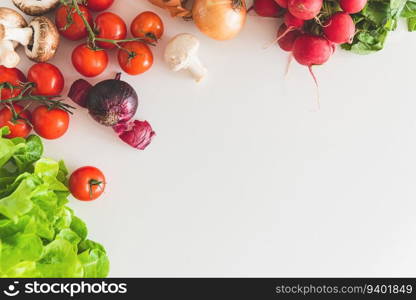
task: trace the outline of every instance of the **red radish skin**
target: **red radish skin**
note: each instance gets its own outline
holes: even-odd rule
[[[260,16],[265,17],[277,17],[279,13],[281,8],[280,7],[274,0],[255,0],[253,7],[255,12]]]
[[[297,62],[303,65],[310,67],[314,65],[321,65],[328,61],[333,52],[331,43],[326,39],[322,37],[308,34],[304,34],[297,38],[293,46],[293,55]]]
[[[343,10],[344,11],[350,14],[358,13],[359,12],[366,6],[367,2],[367,0],[340,0],[340,5]]]
[[[296,17],[303,20],[309,20],[315,18],[319,13],[321,9],[323,4],[323,0],[288,0],[288,9],[291,14]]]
[[[287,8],[288,2],[288,0],[274,0],[279,6],[283,8]]]
[[[278,43],[279,47],[283,50],[287,52],[291,52],[293,50],[293,46],[296,40],[301,34],[301,32],[297,30],[294,30],[287,32],[288,28],[285,24],[282,24],[279,28],[277,35]]]
[[[340,44],[347,43],[351,43],[354,37],[355,33],[355,25],[350,15],[344,12],[340,12],[333,14],[323,27],[324,34],[328,40],[334,43]]]
[[[296,29],[299,29],[303,27],[305,22],[305,20],[297,18],[298,17],[293,16],[290,12],[286,12],[284,16],[284,22],[288,28],[289,27]]]

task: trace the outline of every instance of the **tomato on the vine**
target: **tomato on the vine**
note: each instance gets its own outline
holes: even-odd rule
[[[106,183],[104,174],[98,169],[94,167],[90,166],[86,166],[78,169],[74,171],[71,175],[69,179],[69,187],[70,191],[75,198],[79,200],[86,201],[91,201],[97,199],[104,191]]]
[[[161,38],[164,32],[164,26],[162,21],[160,17],[156,14],[150,11],[145,11],[136,16],[131,24],[130,29],[133,36],[138,38],[142,38],[149,42],[155,42]]]
[[[49,63],[36,63],[29,69],[27,78],[29,82],[33,82],[35,85],[32,92],[33,95],[51,96],[58,95],[61,93],[64,87],[64,78],[60,70],[55,66]]]
[[[127,34],[127,30],[126,25],[122,19],[122,18],[115,14],[110,12],[105,12],[98,15],[95,20],[95,28],[97,32],[96,38],[99,38],[115,40],[120,40],[125,39]],[[96,41],[97,45],[102,48],[107,49],[111,49],[117,46],[113,44],[108,42]]]
[[[4,83],[8,83],[13,86],[18,86],[22,83],[26,83],[26,78],[25,76],[19,69],[15,68],[7,68],[3,66],[0,65],[0,84]],[[21,90],[20,88],[2,88],[0,94],[0,100],[3,100],[18,96],[20,94]]]
[[[19,137],[26,138],[29,134],[32,128],[30,124],[30,112],[26,110],[21,106],[17,104],[13,104],[14,110],[16,114],[15,116],[12,111],[10,106],[6,106],[0,110],[0,127],[6,126],[10,129],[10,133],[4,137],[8,138],[12,138]]]
[[[113,4],[114,0],[87,0],[87,2],[86,4],[88,8],[92,10],[97,12],[102,11],[107,9]]]
[[[45,105],[41,105],[34,110],[32,114],[32,121],[34,128],[35,132],[40,136],[46,139],[56,139],[60,137],[65,134],[68,128],[69,124],[69,116],[68,112],[58,108],[50,108]]]
[[[88,33],[87,29],[80,15],[77,13],[75,8],[67,5],[61,5],[57,10],[55,16],[55,21],[58,31],[66,38],[72,40],[79,40],[87,37]],[[79,8],[85,18],[90,25],[93,26],[93,19],[91,14],[87,8],[83,5],[79,4]]]
[[[106,68],[108,64],[108,55],[104,50],[100,49],[92,49],[85,44],[81,44],[73,50],[72,57],[72,62],[76,70],[81,74],[87,77],[93,77],[98,75],[102,73]]]
[[[145,72],[150,69],[153,63],[153,55],[148,45],[142,42],[135,41],[131,41],[120,44],[123,49],[118,50],[118,61],[121,68],[127,73],[131,75],[137,75]]]

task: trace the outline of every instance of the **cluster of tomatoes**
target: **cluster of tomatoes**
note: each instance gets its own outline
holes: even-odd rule
[[[33,128],[38,135],[47,139],[56,139],[62,136],[67,131],[69,123],[69,116],[68,112],[60,108],[46,105],[38,105],[31,113],[28,106],[23,106],[12,101],[0,110],[0,128],[7,125],[11,131],[7,138],[23,137],[27,137]],[[56,96],[60,94],[64,87],[64,77],[57,67],[48,63],[37,63],[30,68],[26,77],[23,72],[16,68],[7,68],[0,65],[0,84],[9,83],[8,87],[2,87],[0,94],[1,101],[9,100],[13,100],[21,94],[24,85],[29,82],[33,87],[28,90],[32,96]]]
[[[4,126],[9,126],[10,132],[6,138],[27,137],[33,128],[37,134],[46,139],[55,139],[60,137],[67,131],[69,123],[69,114],[65,110],[58,108],[51,108],[46,105],[37,106],[31,113],[28,107],[20,104],[15,104],[13,101],[0,110],[0,128]],[[59,95],[62,91],[64,87],[64,78],[58,68],[51,64],[47,63],[37,63],[30,68],[26,77],[23,72],[16,68],[7,68],[0,65],[0,84],[8,83],[8,87],[1,88],[0,93],[0,99],[3,101],[15,99],[20,96],[24,85],[28,82],[34,87],[29,90],[32,96],[52,96]],[[103,173],[97,168],[91,166],[87,166],[78,169],[73,172],[69,179],[69,188],[74,197],[83,201],[89,201],[97,199],[104,192],[106,181]],[[51,80],[42,80],[42,78],[48,78]]]
[[[131,75],[137,75],[145,72],[150,69],[153,63],[153,55],[151,50],[148,45],[156,42],[163,35],[164,27],[162,20],[158,15],[152,12],[144,12],[138,15],[133,21],[130,26],[130,30],[133,38],[127,39],[127,26],[123,19],[119,16],[111,12],[100,12],[108,9],[113,4],[114,0],[87,0],[84,5],[78,4],[73,1],[58,8],[55,17],[55,22],[61,35],[70,40],[76,41],[84,39],[86,42],[79,45],[72,51],[72,64],[79,73],[87,77],[93,77],[102,73],[106,68],[109,60],[107,51],[114,49],[118,50],[117,56],[119,64],[123,71]],[[96,16],[94,21],[91,11],[97,12],[101,13]]]

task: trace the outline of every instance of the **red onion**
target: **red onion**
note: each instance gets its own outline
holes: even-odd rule
[[[83,79],[77,79],[72,85],[68,94],[69,98],[70,98],[76,103],[82,107],[86,108],[87,106],[86,101],[88,92],[89,92],[92,87],[90,83]]]
[[[96,121],[105,126],[111,126],[124,142],[137,149],[144,150],[150,143],[155,133],[152,129],[151,125],[146,121],[143,122],[138,120],[130,121],[134,116],[137,110],[138,104],[138,96],[134,89],[126,82],[120,80],[120,74],[118,73],[115,79],[105,80],[98,83],[92,87],[87,81],[80,79],[74,82],[71,87],[68,96],[75,102],[81,106],[88,108],[89,113]]]

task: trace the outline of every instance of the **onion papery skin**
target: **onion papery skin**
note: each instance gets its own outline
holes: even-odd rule
[[[193,19],[199,30],[208,36],[216,40],[228,40],[234,38],[241,30],[245,24],[247,13],[245,1],[242,0],[242,5],[239,7],[233,7],[233,0],[195,0],[192,10]]]
[[[120,123],[129,121],[136,113],[138,106],[138,96],[134,89],[127,83],[123,81],[115,79],[108,80],[105,80],[98,83],[89,90],[86,101],[90,115],[99,123],[106,126],[113,126]]]

